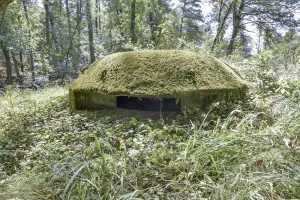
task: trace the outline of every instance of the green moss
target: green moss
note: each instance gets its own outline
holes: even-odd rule
[[[185,96],[197,96],[201,99],[206,95],[214,95],[219,93],[237,91],[245,91],[247,87],[245,82],[229,67],[214,57],[199,53],[186,51],[166,50],[161,50],[151,51],[137,51],[118,53],[109,55],[93,63],[85,73],[72,83],[70,87],[70,92],[91,91],[96,91],[99,93],[111,95],[118,95],[152,97],[170,97],[181,98]],[[71,94],[70,100],[74,99],[74,94]]]
[[[200,91],[221,90],[246,88],[246,84],[241,79],[233,70],[215,58],[210,56],[199,53],[184,51],[179,51],[162,50],[158,51],[138,51],[118,53],[107,56],[104,59],[94,62],[85,73],[76,80],[71,86],[71,90],[96,90],[108,94],[139,96],[174,96],[183,91]]]

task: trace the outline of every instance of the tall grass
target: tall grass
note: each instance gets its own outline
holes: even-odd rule
[[[222,102],[217,106],[211,107],[192,116],[180,115],[159,120],[119,117],[117,113],[73,113],[69,111],[66,89],[57,87],[35,92],[18,92],[11,90],[1,97],[0,148],[0,178],[0,199],[18,198],[27,199],[271,199],[300,199],[300,151],[299,144],[291,142],[299,138],[300,115],[299,108],[299,80],[294,77],[299,75],[296,68],[270,70],[260,68],[251,63],[240,70],[250,83],[248,101],[229,104]]]

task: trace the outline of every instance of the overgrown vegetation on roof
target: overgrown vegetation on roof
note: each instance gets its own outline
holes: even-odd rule
[[[75,81],[71,86],[71,90],[82,90],[99,91],[108,94],[135,96],[175,96],[179,93],[189,91],[208,92],[213,91],[240,90],[242,91],[246,89],[246,84],[235,72],[223,63],[215,58],[206,54],[186,51],[162,50],[148,51],[137,51],[118,53],[107,56],[100,60],[93,63],[86,72]]]

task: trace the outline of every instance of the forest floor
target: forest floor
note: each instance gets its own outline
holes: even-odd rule
[[[300,145],[296,142],[300,135],[300,99],[299,68],[293,67],[273,70],[260,68],[255,65],[250,64],[239,70],[249,83],[250,88],[246,101],[230,103],[221,102],[201,111],[189,111],[176,115],[154,119],[139,117],[126,117],[117,113],[104,111],[94,112],[70,112],[67,87],[54,86],[35,91],[7,87],[5,93],[0,96],[0,199],[152,199],[300,199]]]

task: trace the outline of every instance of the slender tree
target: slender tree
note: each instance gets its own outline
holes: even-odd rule
[[[149,23],[151,36],[151,40],[154,45],[156,41],[155,34],[155,28],[154,21],[153,10],[151,6],[151,3],[148,4],[149,10]]]
[[[217,23],[218,23],[216,36],[215,36],[211,49],[213,51],[218,43],[223,40],[223,38],[225,31],[225,25],[228,19],[229,15],[232,11],[233,6],[235,1],[231,1],[226,2],[226,0],[220,0],[220,2],[218,2],[219,6],[217,17]]]
[[[6,72],[7,76],[7,80],[8,84],[12,84],[13,80],[12,79],[12,69],[10,59],[10,54],[8,49],[6,45],[4,44],[2,43],[4,42],[0,42],[0,45],[4,56],[5,62]]]
[[[46,41],[49,46],[50,43],[50,15],[49,4],[49,0],[44,0],[45,17],[45,21],[46,33]]]
[[[18,68],[19,64],[14,53],[14,51],[11,51],[11,53],[13,61],[14,69],[17,77],[20,78],[19,68],[18,70]]]
[[[6,71],[7,79],[8,84],[12,84],[12,71],[11,67],[10,58],[9,50],[3,40],[0,40],[0,46],[2,50],[4,56],[5,62]],[[0,27],[0,35],[4,37],[6,37],[6,33],[7,34],[3,27],[5,14],[6,12],[6,6],[3,11],[1,16]]]
[[[74,66],[75,70],[77,70],[79,63],[79,62],[81,55],[81,29],[82,13],[82,0],[78,0],[76,3],[76,20],[77,36],[77,53],[75,57]]]
[[[94,44],[93,33],[93,29],[92,16],[91,11],[90,0],[86,0],[86,7],[88,23],[88,28],[89,44],[90,60],[90,61],[92,64],[95,60],[95,53]]]
[[[246,29],[246,24],[250,24],[260,26],[260,28],[264,30],[269,29],[266,27],[272,27],[272,29],[277,27],[288,28],[296,27],[299,25],[299,21],[296,20],[294,13],[300,9],[300,0],[275,0],[271,1],[267,0],[235,0],[234,7],[232,11],[232,32],[229,44],[227,51],[227,55],[232,54],[234,48],[234,44],[239,33],[241,29]]]
[[[131,3],[131,8],[130,23],[130,28],[131,42],[133,45],[137,42],[137,38],[136,36],[135,29],[136,13],[136,0],[132,0]]]
[[[98,17],[99,13],[98,14],[99,8],[98,9],[99,5],[99,0],[95,0],[95,26],[96,34],[98,34],[98,25],[99,25],[98,21]]]
[[[245,5],[245,0],[240,0],[240,2],[234,1],[233,8],[233,28],[229,45],[227,51],[227,55],[228,55],[232,54],[233,48],[234,43],[236,38],[237,37],[241,26],[242,18],[242,12],[244,11]]]
[[[99,33],[101,33],[101,0],[98,0],[98,13],[97,11],[98,15],[98,25]]]
[[[32,79],[33,82],[35,79],[35,74],[34,59],[32,49],[30,46],[29,55],[30,63],[30,67]],[[25,16],[27,22],[27,24],[30,28],[30,22],[28,13],[27,8],[27,4],[26,0],[23,0],[22,3],[23,3],[23,7],[25,15]],[[29,28],[29,38],[31,38],[31,31]]]
[[[201,36],[203,32],[201,29],[200,25],[203,21],[203,18],[201,8],[201,0],[180,0],[181,4],[181,14],[179,30],[179,38],[188,42],[197,42],[201,41]],[[185,44],[182,41],[181,44],[180,48],[183,49]]]
[[[65,0],[66,7],[67,17],[68,26],[69,38],[70,38],[72,34],[71,27],[71,22],[70,11],[69,4],[69,0]]]
[[[23,57],[23,53],[21,49],[19,53],[19,58],[21,71],[23,74],[24,76],[24,68]]]
[[[183,0],[182,3],[183,3],[182,7],[181,11],[182,9],[182,15],[180,21],[180,25],[179,32],[180,38],[182,36],[183,30],[183,26],[185,14],[186,12],[187,0]]]

